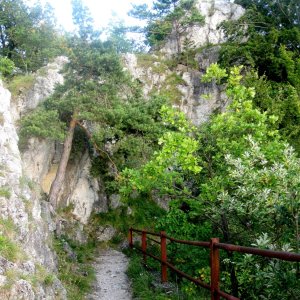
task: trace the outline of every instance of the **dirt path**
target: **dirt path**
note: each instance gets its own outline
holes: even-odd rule
[[[128,264],[128,258],[122,253],[118,251],[111,249],[101,250],[94,264],[94,266],[96,273],[96,281],[93,293],[86,298],[89,300],[131,300],[132,298],[130,290],[130,284],[126,275],[126,271]]]

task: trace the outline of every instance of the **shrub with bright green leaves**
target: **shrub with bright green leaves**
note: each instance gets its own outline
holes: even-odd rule
[[[201,170],[198,159],[194,155],[198,148],[198,143],[192,135],[192,133],[195,128],[189,124],[183,113],[164,106],[161,109],[161,114],[163,122],[171,129],[176,129],[167,131],[159,140],[158,143],[161,147],[160,150],[155,152],[153,158],[141,168],[136,170],[132,169],[125,169],[122,173],[123,186],[121,190],[123,193],[128,194],[135,190],[139,192],[149,193],[154,189],[155,189],[161,192],[172,192],[174,184],[182,184],[184,180],[183,174],[194,173],[198,174]]]
[[[12,74],[13,70],[14,72],[15,65],[13,61],[6,57],[0,57],[0,76],[6,77]]]
[[[300,162],[292,148],[282,139],[277,129],[278,117],[258,110],[253,104],[255,89],[242,83],[241,67],[235,67],[228,72],[217,65],[213,65],[204,77],[206,81],[215,80],[226,84],[226,93],[232,102],[225,112],[215,116],[199,130],[199,136],[192,135],[193,130],[184,123],[184,118],[168,111],[164,112],[165,123],[178,129],[169,135],[173,136],[184,132],[186,138],[191,139],[191,143],[183,142],[174,143],[174,139],[163,138],[162,148],[156,152],[151,161],[139,170],[126,170],[131,188],[140,191],[153,191],[169,196],[170,211],[159,222],[159,229],[165,229],[170,236],[175,235],[179,238],[206,240],[210,237],[217,236],[224,242],[250,246],[264,233],[268,234],[274,249],[283,249],[287,243],[297,252],[299,252],[299,221],[300,197],[299,182]],[[251,299],[244,288],[243,274],[252,271],[251,266],[243,265],[244,271],[238,267],[238,263],[242,264],[243,260],[230,253],[222,253],[223,285],[224,289],[242,298]],[[207,264],[200,253],[195,253],[190,261],[190,250],[171,246],[169,256],[180,264],[180,257],[183,261],[183,266],[191,275],[197,275]],[[276,268],[267,262],[263,267],[264,272],[273,267],[274,288],[283,274],[290,278],[295,272],[294,266],[286,268],[286,264],[276,264]],[[287,298],[277,298],[277,290],[269,288],[268,293],[261,293],[262,296],[274,299],[289,299]],[[289,283],[285,281],[286,286],[290,291],[297,280],[295,276]],[[185,159],[198,168],[192,168],[186,173]],[[267,276],[261,275],[260,286],[267,285]],[[194,160],[188,160],[192,152]],[[238,270],[242,275],[236,275]],[[260,294],[260,287],[256,289]],[[191,152],[185,152],[188,148]]]
[[[299,278],[297,278],[297,267],[296,263],[293,263],[275,259],[271,259],[248,254],[242,255],[239,254],[234,256],[235,263],[239,285],[240,294],[245,299],[273,299],[277,300],[286,299],[299,299],[300,295],[300,291]],[[274,250],[274,245],[273,245],[270,237],[265,233],[256,239],[252,246],[264,249]],[[276,250],[289,252],[293,250],[289,244],[285,244],[279,250],[276,246]],[[224,260],[223,263],[226,264],[229,262]]]

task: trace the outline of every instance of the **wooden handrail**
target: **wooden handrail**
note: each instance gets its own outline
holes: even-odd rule
[[[300,254],[288,252],[259,249],[252,247],[246,247],[232,244],[220,243],[218,238],[212,238],[210,242],[196,241],[181,240],[170,237],[163,231],[159,233],[152,232],[145,230],[130,228],[128,236],[130,248],[135,248],[143,253],[144,260],[146,263],[146,256],[151,257],[161,263],[161,282],[167,282],[167,267],[181,276],[198,285],[210,291],[211,293],[211,300],[219,300],[221,297],[228,300],[239,300],[239,299],[220,290],[219,288],[220,280],[219,281],[220,273],[220,264],[219,251],[220,249],[228,251],[251,254],[266,257],[279,259],[287,261],[300,262]],[[210,248],[210,262],[211,278],[210,285],[196,278],[194,278],[178,269],[167,261],[167,240],[173,243],[177,243],[207,248]],[[161,245],[161,256],[160,258],[152,254],[147,252],[147,239]],[[141,234],[142,248],[133,245],[133,232]],[[148,237],[149,235],[160,237],[160,241]]]

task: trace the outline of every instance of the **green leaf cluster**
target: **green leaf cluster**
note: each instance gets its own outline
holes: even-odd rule
[[[62,38],[59,37],[55,29],[53,9],[48,5],[44,6],[38,3],[34,7],[30,7],[22,0],[3,0],[0,4],[0,56],[11,60],[18,69],[26,72],[35,71],[47,63],[52,58],[58,55],[62,52]]]
[[[172,109],[166,106],[162,106],[161,111],[162,121],[169,129],[159,140],[160,150],[155,152],[153,158],[141,168],[136,170],[132,169],[125,169],[122,173],[122,179],[123,183],[122,192],[129,195],[134,190],[140,192],[149,193],[154,189],[155,189],[163,193],[168,192],[172,192],[174,185],[179,185],[183,183],[184,179],[184,174],[193,173],[199,173],[201,170],[198,159],[194,155],[198,148],[198,143],[192,135],[194,129],[186,119],[183,113]]]
[[[300,97],[299,66],[300,52],[299,48],[300,38],[299,7],[298,1],[292,0],[277,1],[271,0],[265,0],[261,1],[255,0],[247,1],[241,0],[237,0],[236,3],[242,5],[246,10],[245,14],[238,20],[225,22],[221,25],[226,34],[228,41],[221,49],[220,58],[220,63],[223,67],[227,67],[237,64],[242,64],[246,66],[250,66],[257,70],[259,78],[255,76],[246,85],[256,87],[256,96],[254,100],[254,105],[259,109],[266,112],[271,115],[275,115],[279,118],[278,125],[280,132],[298,151],[299,147],[299,105]]]
[[[133,8],[129,14],[134,17],[147,21],[147,25],[144,30],[146,36],[147,44],[153,47],[158,47],[162,45],[170,34],[174,31],[177,42],[177,50],[178,54],[182,52],[181,45],[181,39],[186,36],[186,32],[189,27],[196,25],[201,25],[204,23],[204,19],[196,7],[196,0],[158,0],[153,2],[152,10],[146,4],[138,5],[133,5]]]

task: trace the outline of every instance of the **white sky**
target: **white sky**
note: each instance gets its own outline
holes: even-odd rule
[[[94,20],[96,28],[105,27],[109,22],[113,15],[116,14],[119,18],[124,20],[126,24],[133,25],[138,22],[127,16],[127,12],[131,9],[131,3],[138,4],[146,3],[151,4],[153,0],[82,0],[84,4],[88,7]],[[58,22],[65,30],[70,31],[73,29],[72,25],[72,21],[71,0],[41,0],[41,3],[49,2],[55,10]],[[26,0],[30,3],[34,3],[36,0]]]

